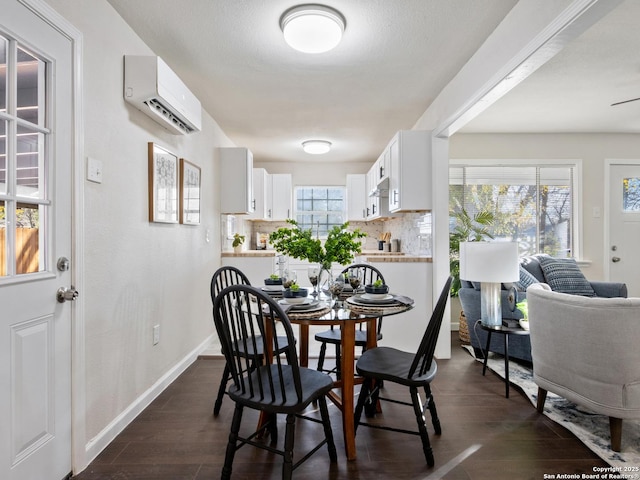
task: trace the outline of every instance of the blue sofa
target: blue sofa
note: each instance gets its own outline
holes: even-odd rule
[[[587,296],[608,297],[627,297],[627,288],[624,283],[593,281],[586,280],[573,259],[555,259],[544,253],[520,258],[520,281],[513,284],[503,284],[501,294],[502,317],[504,323],[522,318],[522,313],[515,308],[515,304],[526,299],[526,286],[537,282],[550,284],[552,290]],[[487,332],[475,325],[480,316],[481,306],[480,283],[461,280],[462,287],[459,291],[460,302],[466,318],[471,344],[478,358],[483,358],[483,352],[486,346]],[[531,363],[530,336],[513,335],[509,340],[509,357]],[[504,353],[504,335],[493,335],[489,350],[500,354]]]

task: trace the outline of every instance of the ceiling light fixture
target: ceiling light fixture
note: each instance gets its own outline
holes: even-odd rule
[[[345,20],[341,13],[334,9],[323,5],[313,4],[295,6],[284,12],[280,20],[280,26],[283,32],[285,40],[292,48],[305,53],[320,53],[328,51],[337,46],[341,40],[346,24]]]
[[[323,140],[309,140],[302,143],[303,149],[306,153],[315,155],[324,154],[329,152],[331,148],[331,142]]]

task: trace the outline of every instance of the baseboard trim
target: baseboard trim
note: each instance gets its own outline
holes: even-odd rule
[[[213,335],[211,335],[157,380],[152,386],[133,402],[119,415],[96,436],[89,441],[85,446],[87,465],[91,463],[145,408],[161,393],[187,369],[210,344],[213,339]]]

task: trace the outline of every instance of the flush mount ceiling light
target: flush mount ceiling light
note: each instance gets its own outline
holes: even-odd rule
[[[328,153],[331,148],[331,142],[323,140],[309,140],[302,143],[303,149],[306,153],[317,155],[322,154]]]
[[[294,7],[284,12],[280,20],[280,26],[283,32],[285,40],[292,48],[305,53],[320,53],[328,51],[337,46],[341,39],[346,25],[345,19],[338,11],[323,5],[309,4]]]

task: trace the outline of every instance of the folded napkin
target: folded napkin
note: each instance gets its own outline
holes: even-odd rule
[[[413,305],[415,301],[411,298],[406,296],[400,295],[393,295],[393,298],[396,302],[401,303],[407,305]]]

